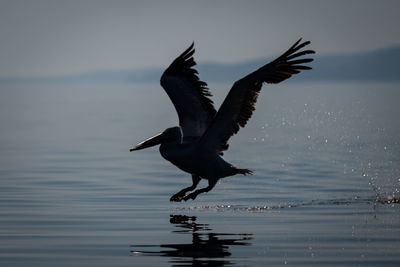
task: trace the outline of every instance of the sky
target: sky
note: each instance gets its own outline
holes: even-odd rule
[[[194,41],[196,49],[196,62],[208,62],[231,63],[276,56],[287,48],[300,37],[312,41],[311,47],[320,54],[339,53],[349,53],[374,50],[400,45],[400,1],[339,0],[331,1],[318,0],[286,1],[175,1],[109,1],[91,0],[71,1],[48,0],[0,0],[0,77],[17,77],[63,75],[102,70],[137,69],[151,67],[167,67],[171,61]]]

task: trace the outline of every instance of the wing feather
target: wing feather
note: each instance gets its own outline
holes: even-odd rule
[[[182,129],[184,137],[202,136],[214,117],[216,113],[213,103],[210,97],[212,96],[205,82],[199,79],[197,70],[193,68],[196,64],[193,57],[195,51],[193,42],[180,56],[178,56],[164,72],[161,78],[160,83],[172,101],[179,117],[179,124]]]
[[[311,43],[308,41],[301,43],[301,38],[294,44],[288,50],[275,60],[265,65],[254,72],[235,82],[233,86],[225,99],[212,122],[198,143],[203,147],[220,152],[222,148],[228,149],[227,143],[230,137],[238,132],[240,127],[244,127],[254,111],[256,102],[263,83],[278,83],[287,79],[303,70],[311,69],[311,67],[300,64],[312,62],[312,58],[297,59],[299,57],[315,53],[313,50],[298,51]]]

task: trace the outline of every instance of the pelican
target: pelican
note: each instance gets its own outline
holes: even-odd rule
[[[131,152],[161,144],[159,150],[162,157],[192,176],[192,185],[181,190],[171,197],[170,201],[194,200],[199,194],[211,191],[219,179],[238,174],[246,175],[254,173],[250,170],[245,168],[238,168],[227,162],[221,157],[228,148],[228,139],[238,132],[240,128],[245,126],[254,111],[257,98],[264,83],[278,84],[303,70],[312,69],[302,64],[314,61],[312,58],[303,58],[304,55],[316,53],[312,50],[304,50],[310,41],[302,42],[301,38],[289,48],[289,49],[276,59],[244,77],[234,83],[228,94],[217,112],[210,97],[212,96],[205,82],[201,81],[198,76],[198,72],[193,68],[196,64],[193,57],[195,51],[193,43],[179,56],[174,60],[161,76],[160,82],[175,107],[179,120],[179,126],[172,127],[138,144],[130,149]],[[195,190],[201,179],[208,180],[208,187]]]

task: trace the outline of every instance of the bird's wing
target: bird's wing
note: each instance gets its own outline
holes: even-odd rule
[[[204,148],[220,152],[223,147],[226,149],[228,148],[227,142],[231,136],[235,134],[239,131],[240,127],[244,127],[255,109],[255,104],[263,83],[278,83],[287,79],[303,70],[311,69],[311,67],[302,65],[314,60],[310,58],[297,58],[309,54],[316,53],[311,50],[298,51],[311,43],[309,41],[301,43],[301,38],[282,55],[270,63],[265,65],[254,72],[235,82],[233,86],[223,102],[214,119],[198,143]]]
[[[193,68],[196,64],[193,58],[194,51],[194,43],[192,43],[190,47],[183,52],[179,57],[177,57],[165,71],[162,76],[160,82],[162,86],[172,101],[179,117],[179,124],[182,129],[184,137],[197,137],[202,136],[214,117],[216,113],[213,102],[210,98],[211,94],[205,82],[201,81],[197,75],[199,73]]]

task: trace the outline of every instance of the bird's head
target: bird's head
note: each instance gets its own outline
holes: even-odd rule
[[[137,150],[139,150],[154,146],[159,144],[170,143],[174,142],[175,143],[182,143],[183,134],[182,131],[181,127],[177,126],[175,127],[167,128],[166,130],[138,144],[130,149],[131,152]]]

